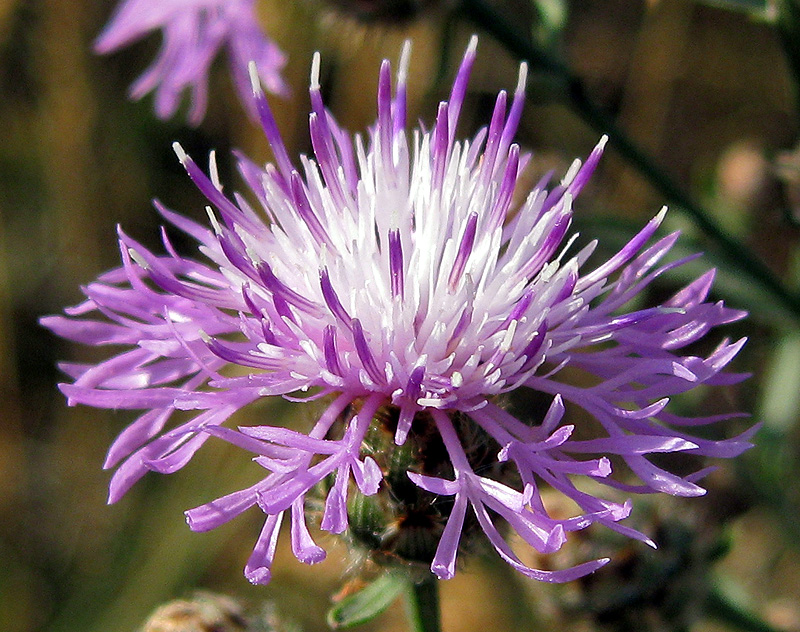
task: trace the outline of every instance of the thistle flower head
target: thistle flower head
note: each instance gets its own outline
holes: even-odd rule
[[[288,91],[280,73],[286,58],[275,43],[265,36],[259,25],[254,0],[122,0],[111,20],[95,42],[95,49],[100,53],[108,53],[124,47],[156,30],[162,31],[163,43],[157,59],[130,88],[131,98],[138,99],[155,90],[155,111],[160,118],[169,118],[176,112],[184,90],[191,90],[191,106],[188,116],[190,124],[199,124],[206,111],[208,91],[208,74],[212,63],[222,48],[227,47],[232,75],[242,100],[251,112],[256,113],[247,71],[249,61],[256,61],[261,80],[271,92],[282,94]]]
[[[203,262],[177,254],[164,232],[165,255],[155,255],[120,230],[121,265],[85,288],[87,301],[43,322],[60,336],[92,345],[125,345],[128,349],[95,366],[63,364],[74,383],[60,385],[72,404],[145,410],[111,446],[106,467],[117,467],[109,489],[114,502],[149,470],[169,473],[181,468],[210,436],[221,438],[253,454],[266,475],[257,484],[186,512],[192,530],[209,530],[256,505],[267,517],[245,571],[251,582],[267,582],[281,522],[290,520],[293,553],[304,563],[318,562],[326,555],[307,530],[306,511],[310,494],[322,490],[321,529],[340,534],[350,527],[357,499],[389,491],[409,509],[393,532],[380,532],[378,546],[397,535],[397,528],[429,525],[430,551],[411,555],[443,579],[454,575],[459,547],[482,532],[500,556],[523,574],[545,581],[566,581],[593,571],[608,560],[594,560],[566,570],[544,571],[525,566],[503,537],[506,526],[541,553],[559,550],[568,533],[596,522],[649,543],[648,537],[620,524],[632,507],[586,491],[581,478],[633,493],[703,494],[697,480],[705,473],[675,476],[650,460],[653,453],[678,452],[729,458],[747,449],[749,434],[722,441],[694,438],[686,430],[734,416],[687,418],[668,411],[669,398],[703,384],[729,384],[742,378],[722,371],[745,342],[724,340],[705,358],[682,352],[714,327],[743,318],[743,313],[707,299],[714,275],[710,270],[659,305],[626,312],[626,307],[661,275],[695,257],[664,262],[678,234],[656,237],[664,210],[607,261],[586,270],[595,242],[577,249],[568,235],[574,202],[599,160],[605,139],[552,189],[543,180],[512,214],[515,189],[528,157],[513,141],[525,99],[525,65],[512,98],[500,92],[490,124],[469,141],[457,141],[455,133],[477,47],[473,39],[432,128],[406,131],[407,46],[393,87],[389,61],[381,66],[376,121],[366,138],[345,133],[324,106],[320,92],[318,56],[312,66],[310,132],[314,154],[291,162],[253,69],[254,101],[276,161],[262,168],[241,156],[238,165],[251,197],[224,193],[212,158],[209,176],[177,146],[178,157],[209,202],[209,229],[157,205],[165,219],[199,241]],[[229,429],[222,424],[241,407],[270,396],[323,401],[323,410],[308,433],[276,424]],[[530,424],[504,410],[499,396],[516,389],[532,389],[550,397],[549,411]],[[570,519],[551,518],[539,492],[547,485],[570,498],[581,511]],[[597,422],[593,436],[576,438],[564,417],[566,402],[586,410]],[[610,459],[626,464],[631,476],[615,477]],[[190,420],[170,423],[176,410],[193,412]],[[398,446],[390,456],[377,444]]]

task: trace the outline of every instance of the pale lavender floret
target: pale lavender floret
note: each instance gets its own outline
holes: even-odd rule
[[[359,458],[359,448],[381,399],[375,396],[367,400],[341,440],[333,441],[322,439],[338,416],[350,401],[346,395],[340,395],[321,417],[308,436],[288,429],[270,427],[244,428],[239,433],[220,427],[209,428],[208,432],[260,455],[255,461],[271,472],[264,480],[247,490],[237,492],[187,512],[188,522],[193,530],[203,531],[215,528],[257,503],[269,517],[246,568],[247,577],[256,583],[268,581],[276,534],[280,519],[286,510],[292,511],[292,547],[296,557],[303,562],[311,564],[324,560],[325,551],[313,543],[307,529],[303,510],[306,493],[329,474],[335,472],[335,482],[327,498],[321,527],[333,533],[342,533],[347,527],[346,505],[348,484],[351,473],[361,493],[371,495],[377,492],[382,475],[373,458]],[[322,460],[310,465],[316,455],[328,455]]]
[[[568,533],[597,523],[652,545],[647,536],[621,524],[633,506],[585,491],[581,478],[628,493],[702,494],[703,469],[682,478],[656,466],[648,457],[665,451],[728,459],[748,449],[755,427],[734,438],[716,441],[690,436],[691,427],[726,421],[738,414],[685,418],[667,411],[670,398],[702,384],[732,384],[745,376],[723,372],[745,342],[724,340],[706,358],[681,352],[715,327],[743,319],[744,313],[708,299],[715,273],[708,271],[656,307],[623,310],[657,278],[695,258],[665,261],[678,235],[655,237],[664,216],[663,210],[606,262],[586,271],[595,242],[574,252],[568,234],[576,198],[603,154],[604,138],[583,164],[576,162],[560,184],[548,191],[544,179],[509,220],[512,198],[528,156],[512,143],[526,94],[524,65],[510,106],[501,92],[489,126],[467,143],[454,138],[475,50],[473,40],[432,130],[405,131],[408,48],[404,49],[394,94],[388,61],[380,69],[377,121],[366,137],[349,138],[325,107],[320,93],[318,56],[312,65],[310,131],[315,155],[292,164],[254,72],[256,109],[277,162],[262,169],[240,155],[238,168],[258,205],[223,193],[212,162],[210,177],[177,146],[176,151],[187,172],[212,205],[210,230],[157,205],[165,219],[199,241],[205,264],[179,256],[163,234],[166,255],[155,255],[120,231],[122,265],[86,287],[87,302],[42,322],[60,336],[89,345],[127,345],[128,349],[97,365],[63,364],[73,383],[61,385],[71,404],[145,410],[111,446],[106,467],[117,467],[108,498],[113,502],[148,471],[172,472],[185,465],[208,437],[220,438],[254,454],[267,476],[253,486],[186,512],[192,530],[210,530],[257,505],[268,517],[244,572],[252,582],[268,582],[279,529],[289,510],[293,554],[304,563],[318,563],[326,553],[311,539],[306,522],[306,495],[330,476],[320,527],[336,534],[348,529],[347,501],[351,480],[363,495],[379,491],[383,475],[375,461],[362,453],[362,443],[379,410],[391,405],[397,412],[396,444],[405,443],[420,412],[439,431],[453,467],[453,481],[409,472],[412,482],[432,494],[453,497],[453,506],[430,570],[442,579],[454,575],[464,520],[470,510],[499,556],[523,574],[544,581],[568,581],[601,567],[605,558],[560,571],[540,571],[522,564],[493,523],[501,518],[531,547],[545,554],[560,549]],[[325,399],[328,406],[308,434],[272,425],[228,429],[221,424],[254,400],[275,395],[294,401]],[[455,412],[475,423],[501,447],[496,459],[519,472],[519,489],[475,473],[452,419]],[[498,405],[496,396],[518,388],[531,388],[554,398],[539,425],[524,423]],[[544,485],[572,499],[582,512],[565,520],[550,517],[542,491]],[[597,421],[593,437],[579,440],[564,418],[567,403],[583,408]],[[639,480],[618,480],[612,471],[610,456],[624,461]],[[170,424],[175,410],[190,411],[190,420]],[[585,373],[587,380],[570,382],[565,367]],[[330,435],[337,419],[344,421],[340,435]]]
[[[109,53],[129,45],[153,31],[162,31],[162,46],[157,58],[130,88],[131,97],[138,100],[154,90],[156,114],[161,118],[170,118],[178,108],[184,91],[191,90],[191,105],[188,116],[189,123],[198,125],[206,111],[208,96],[208,77],[211,65],[222,48],[227,49],[233,79],[242,101],[255,117],[256,110],[247,69],[250,61],[256,62],[262,81],[269,91],[278,94],[286,94],[287,88],[280,74],[286,60],[279,47],[262,32],[256,12],[256,0],[122,0],[111,20],[97,39],[94,47],[98,53]]]

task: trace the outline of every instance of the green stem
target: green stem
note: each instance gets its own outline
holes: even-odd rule
[[[553,75],[562,82],[572,107],[582,120],[600,133],[607,134],[614,149],[641,173],[659,193],[678,207],[706,234],[715,241],[739,272],[755,280],[796,317],[800,319],[800,297],[791,293],[762,261],[753,255],[748,248],[726,232],[705,209],[698,204],[671,179],[648,154],[644,151],[591,99],[581,81],[565,64],[534,45],[500,15],[484,0],[462,0],[461,7],[465,16],[492,35],[513,54],[521,59],[527,59],[534,69]]]
[[[800,39],[800,4],[795,0],[777,0],[775,6],[777,10],[774,24],[780,39],[785,57],[793,78],[792,84],[795,107],[800,111]]]
[[[441,632],[439,597],[439,587],[437,578],[430,573],[422,582],[417,583],[410,579],[406,593],[407,611],[412,632]]]
[[[718,590],[712,589],[707,598],[706,605],[706,613],[715,620],[743,632],[782,632],[777,628],[772,626],[750,611],[733,602]]]

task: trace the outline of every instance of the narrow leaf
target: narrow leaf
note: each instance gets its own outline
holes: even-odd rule
[[[356,626],[368,622],[385,611],[405,589],[406,581],[403,577],[390,573],[386,573],[361,590],[346,597],[330,609],[327,616],[327,622],[332,629],[344,629]]]

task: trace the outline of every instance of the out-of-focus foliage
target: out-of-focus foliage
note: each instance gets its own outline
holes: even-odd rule
[[[774,3],[769,0],[699,0],[702,2],[709,5],[729,10],[746,12],[758,16],[765,16],[770,10],[770,5]],[[775,1],[780,2],[780,0]]]
[[[202,221],[205,205],[171,152],[176,139],[195,157],[216,148],[221,179],[229,190],[239,188],[228,155],[235,146],[264,161],[270,157],[266,144],[237,101],[223,67],[213,76],[208,116],[198,129],[185,128],[181,114],[165,123],[154,118],[150,101],[130,103],[125,89],[151,59],[159,41],[149,39],[110,57],[94,58],[90,45],[114,7],[113,0],[7,0],[0,4],[0,312],[0,609],[4,632],[98,632],[136,630],[157,605],[202,588],[235,595],[256,611],[266,599],[305,630],[323,630],[331,596],[363,566],[342,554],[309,569],[279,550],[273,582],[266,589],[248,586],[240,574],[260,518],[256,515],[203,535],[189,532],[181,511],[257,480],[258,469],[231,472],[221,443],[197,455],[192,465],[173,477],[151,476],[113,507],[105,506],[107,475],[100,469],[107,446],[130,416],[67,406],[57,388],[57,360],[93,361],[96,350],[70,347],[37,325],[36,319],[79,300],[78,287],[117,263],[115,225],[157,250],[159,218],[149,202],[152,197]],[[800,429],[798,407],[799,321],[733,265],[694,224],[673,209],[667,227],[684,229],[686,252],[703,249],[719,270],[718,297],[751,311],[750,319],[727,329],[731,338],[751,337],[735,367],[755,377],[718,394],[765,424],[752,451],[737,462],[724,464],[708,478],[709,494],[701,500],[654,501],[630,520],[659,540],[661,550],[594,536],[577,540],[564,556],[612,555],[615,565],[604,575],[558,588],[520,579],[501,566],[477,560],[441,587],[445,631],[556,629],[581,630],[622,629],[703,631],[750,629],[747,617],[778,630],[800,630]],[[797,66],[786,51],[798,46],[796,32],[753,17],[769,6],[755,0],[696,2],[685,0],[506,0],[496,3],[534,43],[562,57],[597,104],[795,293],[800,282],[797,180],[785,161],[798,144]],[[320,0],[259,0],[265,28],[290,56],[286,71],[291,97],[271,100],[292,154],[308,151],[306,88],[312,50],[323,52],[323,81],[332,110],[349,130],[363,130],[373,119],[378,62],[385,56],[396,59],[403,39],[413,38],[410,84],[411,117],[429,121],[474,26],[460,20],[445,1],[398,25],[361,22]],[[612,144],[577,214],[582,243],[596,236],[610,253],[665,201],[615,150]],[[597,140],[552,78],[535,72],[518,142],[535,152],[528,177],[532,186],[550,168],[562,173],[574,156],[584,156]],[[496,90],[514,88],[518,61],[483,34],[462,135],[487,120]],[[253,417],[292,420],[303,414],[293,403],[271,403],[251,408]],[[396,603],[363,630],[405,630],[402,608]],[[702,393],[675,404],[712,415],[720,404]],[[685,279],[665,277],[652,292],[663,296]],[[178,249],[188,245],[175,233]]]

